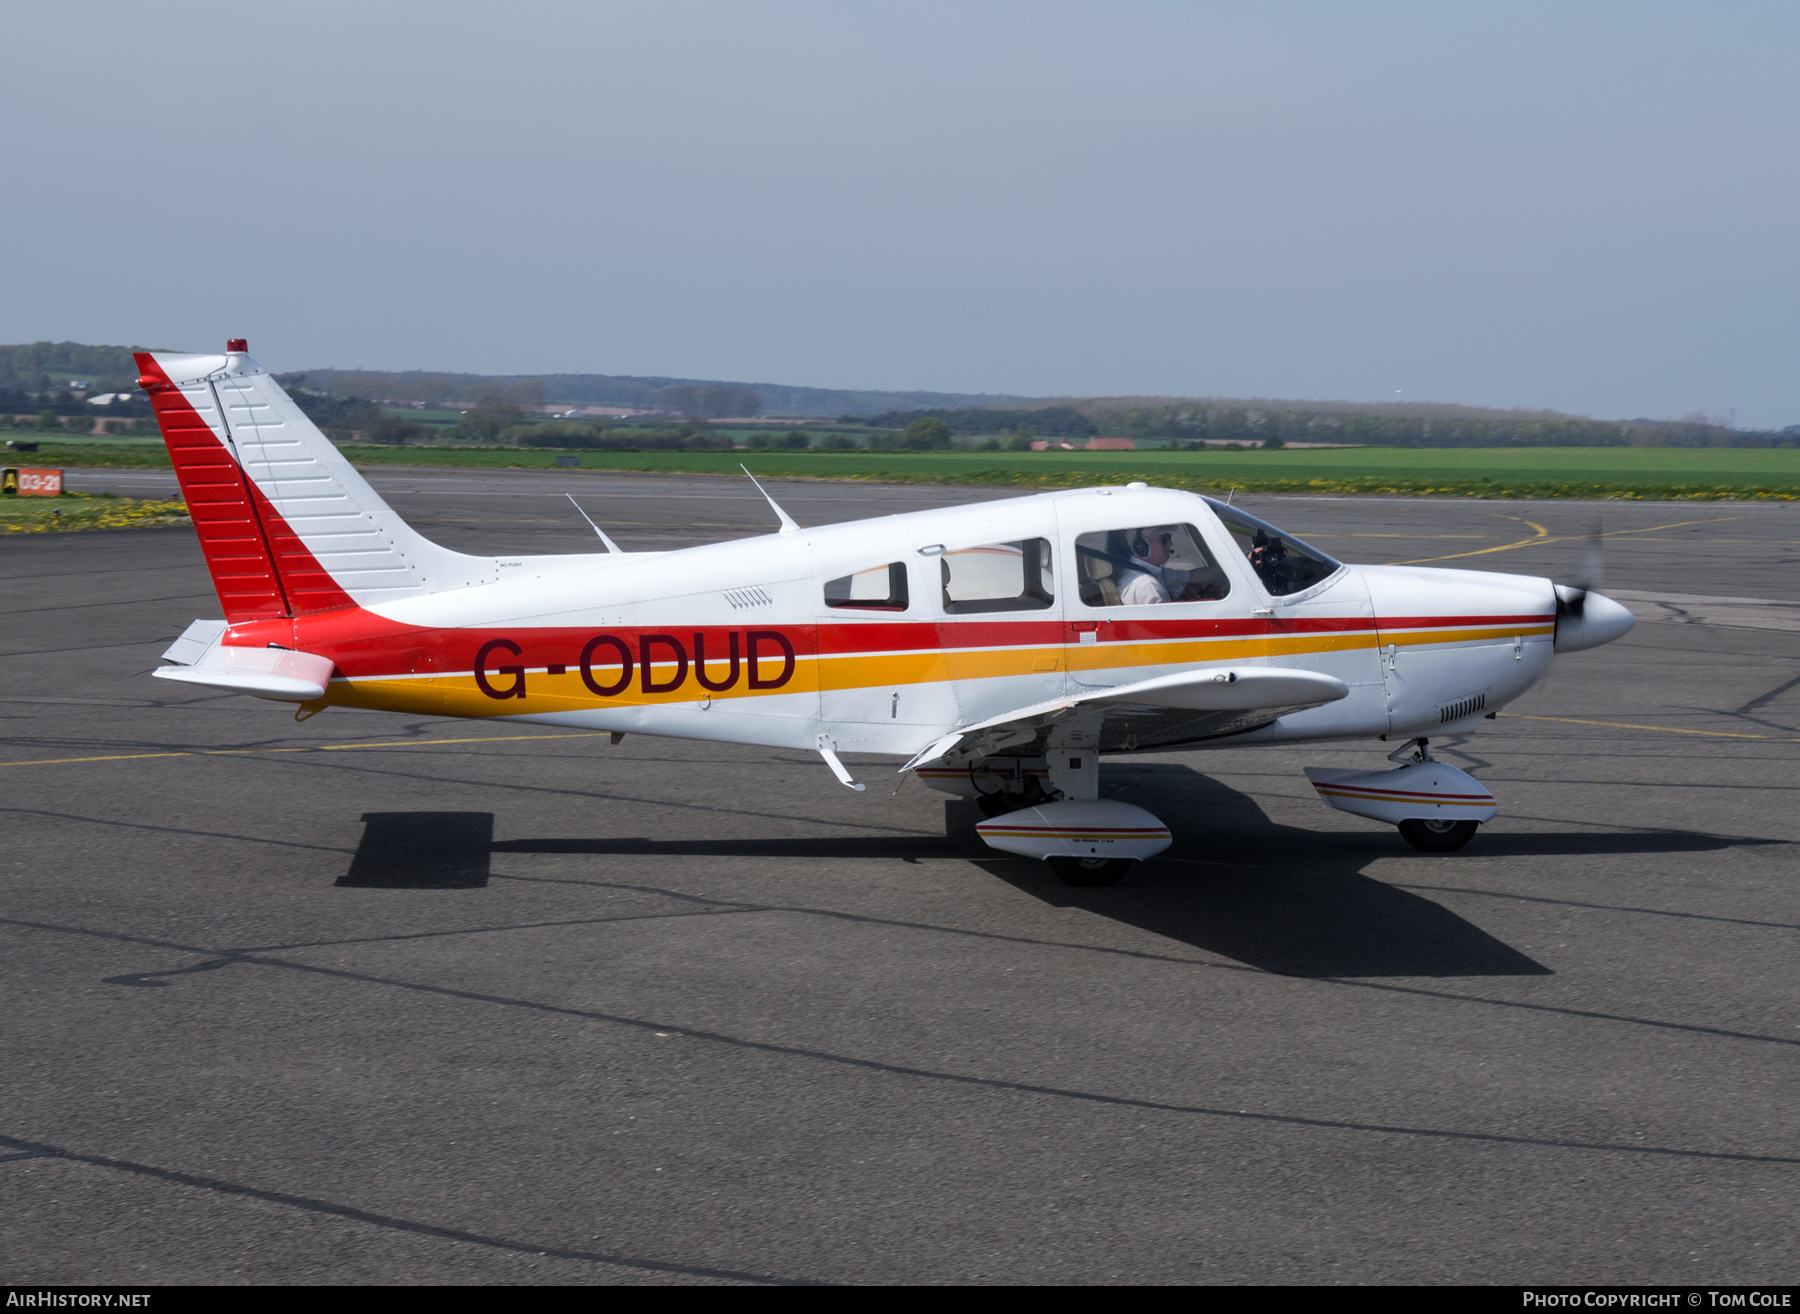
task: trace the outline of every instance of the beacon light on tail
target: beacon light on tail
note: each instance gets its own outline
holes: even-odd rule
[[[1043,859],[1072,884],[1105,884],[1170,843],[1168,828],[1138,807],[1099,797],[1101,758],[1136,751],[1338,741],[1405,742],[1412,759],[1387,772],[1308,771],[1328,805],[1396,825],[1415,847],[1458,848],[1496,806],[1472,777],[1429,759],[1428,737],[1468,733],[1543,677],[1554,654],[1607,643],[1630,629],[1630,613],[1590,589],[1557,588],[1545,579],[1453,570],[1348,566],[1269,524],[1209,498],[1142,485],[1074,490],[804,529],[771,501],[779,533],[668,552],[599,551],[575,555],[486,557],[454,552],[422,537],[395,514],[234,338],[223,355],[137,355],[224,614],[194,623],[167,652],[163,678],[295,704],[300,717],[336,706],[755,744],[812,752],[846,786],[862,788],[841,753],[888,755],[933,788],[975,799],[989,819],[977,831],[993,848]]]

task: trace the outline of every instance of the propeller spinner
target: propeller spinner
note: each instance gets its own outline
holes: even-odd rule
[[[1603,524],[1597,520],[1589,535],[1575,578],[1570,584],[1555,585],[1556,619],[1554,650],[1559,653],[1583,650],[1599,646],[1622,636],[1635,626],[1635,617],[1621,604],[1597,592],[1604,579],[1605,549]]]

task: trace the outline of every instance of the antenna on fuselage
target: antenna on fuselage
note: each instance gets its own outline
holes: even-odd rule
[[[622,554],[623,550],[614,541],[609,538],[578,504],[572,494],[566,494],[574,507],[590,525],[594,530],[607,549],[609,553]]]
[[[780,533],[788,533],[799,532],[801,528],[775,501],[741,462],[740,467],[758,490],[765,498],[778,517],[781,523]]]

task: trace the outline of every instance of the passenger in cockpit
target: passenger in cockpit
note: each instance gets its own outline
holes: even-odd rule
[[[1174,532],[1168,526],[1133,530],[1129,543],[1119,542],[1119,556],[1129,552],[1129,562],[1118,586],[1120,605],[1143,605],[1165,603],[1181,596],[1188,583],[1190,572],[1166,567],[1172,551]],[[1122,541],[1125,536],[1121,531],[1117,536]]]

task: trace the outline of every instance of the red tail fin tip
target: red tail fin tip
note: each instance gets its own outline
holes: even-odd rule
[[[230,339],[225,356],[138,353],[136,357],[228,620],[274,619],[399,600],[437,591],[495,582],[499,570],[493,558],[467,557],[426,540],[401,520],[270,376],[244,351],[246,339]]]

